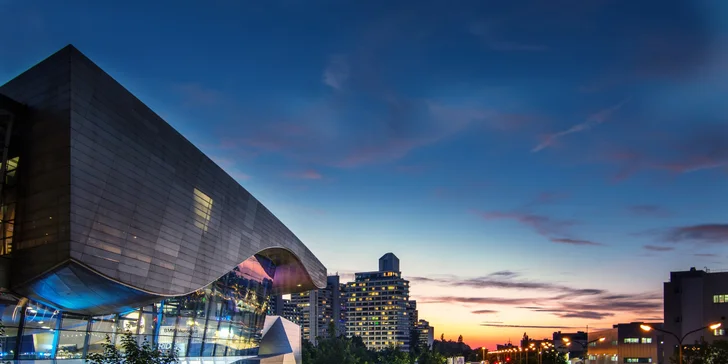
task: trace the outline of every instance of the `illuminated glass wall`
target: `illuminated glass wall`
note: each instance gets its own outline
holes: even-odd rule
[[[233,270],[210,285],[189,295],[167,299],[158,303],[148,305],[133,311],[104,316],[88,317],[62,312],[35,302],[16,298],[6,294],[0,294],[0,306],[5,332],[0,339],[2,359],[74,359],[85,358],[89,353],[100,352],[107,335],[119,346],[122,333],[129,330],[141,343],[145,338],[163,350],[176,349],[180,356],[243,356],[256,355],[265,318],[275,267],[268,259],[258,256],[248,259]]]

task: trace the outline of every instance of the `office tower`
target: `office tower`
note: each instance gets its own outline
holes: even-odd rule
[[[0,199],[3,226],[0,270],[10,274],[3,281],[0,308],[7,337],[3,337],[3,360],[29,360],[82,359],[100,350],[107,334],[129,331],[139,339],[146,338],[163,350],[175,349],[181,357],[256,356],[261,342],[270,294],[289,293],[325,287],[326,270],[319,260],[286,226],[242,186],[142,102],[75,48],[69,45],[0,87],[0,138],[3,142]]]
[[[723,321],[728,315],[728,272],[711,272],[692,268],[688,271],[670,272],[670,281],[664,283],[664,329],[682,338],[690,331],[699,330],[685,337],[685,344],[703,340],[710,342],[717,340],[726,340],[725,332],[727,323]],[[677,341],[670,335],[665,336],[665,348],[670,348],[666,354],[672,354],[672,350],[677,347]],[[706,329],[700,330],[718,322],[722,323],[722,327],[714,330]]]
[[[347,337],[360,336],[369,349],[380,350],[393,346],[405,351],[409,350],[410,332],[412,325],[408,313],[409,282],[403,279],[399,270],[399,260],[393,253],[386,253],[379,261],[380,271],[355,273],[355,281],[347,283],[346,294],[347,299],[346,328]]]

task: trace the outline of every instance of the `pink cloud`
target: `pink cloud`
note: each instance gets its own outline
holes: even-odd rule
[[[677,132],[645,135],[640,138],[639,147],[631,146],[619,146],[603,154],[602,160],[606,163],[615,164],[619,169],[614,177],[614,181],[622,181],[641,171],[663,171],[678,174],[696,173],[728,167],[728,131],[723,125],[709,124],[701,126],[698,130],[695,126],[683,133]]]
[[[684,226],[671,229],[665,234],[665,239],[672,242],[689,242],[715,244],[724,244],[728,243],[728,224],[702,224],[700,225]]]
[[[671,251],[675,249],[672,247],[659,246],[651,245],[645,245],[642,247],[646,250],[658,252],[662,252]]]
[[[319,180],[323,178],[323,175],[317,171],[312,169],[307,170],[298,172],[290,172],[286,173],[286,176],[297,179],[315,180]]]
[[[667,217],[672,215],[669,211],[663,207],[655,205],[633,205],[628,208],[630,212],[636,215],[646,216],[661,217]]]
[[[567,229],[577,224],[577,222],[573,220],[566,220],[556,219],[546,216],[529,213],[513,212],[503,212],[496,211],[492,212],[475,212],[484,219],[489,220],[495,220],[502,219],[516,221],[532,228],[539,234],[543,236],[564,234]]]

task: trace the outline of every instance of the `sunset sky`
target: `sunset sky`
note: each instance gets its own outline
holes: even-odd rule
[[[197,1],[80,1],[0,0],[0,85],[71,42],[183,134],[265,204],[319,257],[329,271],[350,278],[355,271],[376,270],[378,257],[391,251],[400,258],[403,275],[412,282],[411,296],[417,300],[421,316],[451,340],[462,334],[470,346],[493,345],[523,336],[550,337],[552,332],[607,328],[618,322],[662,320],[662,285],[671,270],[698,268],[728,269],[728,22],[728,0],[374,1],[245,1],[223,0]]]

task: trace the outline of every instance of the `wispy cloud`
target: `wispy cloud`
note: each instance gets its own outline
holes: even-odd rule
[[[444,303],[471,306],[475,305],[510,306],[534,312],[546,313],[563,318],[575,318],[601,320],[614,316],[618,313],[633,312],[648,315],[657,313],[662,307],[662,296],[656,293],[630,294],[613,293],[603,289],[575,287],[568,285],[542,281],[517,279],[519,274],[509,271],[493,272],[483,277],[467,278],[452,276],[408,277],[413,282],[435,284],[450,287],[466,287],[470,289],[504,289],[516,292],[544,292],[552,294],[539,297],[461,297],[455,296],[433,297],[418,297],[418,301],[423,304],[436,303]],[[473,314],[483,314],[496,313],[494,308],[483,309],[474,306]]]
[[[611,107],[592,114],[587,117],[586,121],[575,125],[565,130],[544,136],[542,142],[533,148],[531,152],[538,152],[552,145],[558,139],[570,134],[577,133],[589,130],[596,126],[609,120],[615,112],[622,108],[623,106],[628,100],[626,99]]]
[[[475,304],[485,304],[508,305],[512,305],[525,304],[538,301],[540,298],[513,298],[491,297],[467,297],[445,296],[421,296],[416,298],[418,303],[452,303]]]
[[[513,220],[530,227],[535,230],[538,234],[546,236],[551,235],[561,235],[565,233],[566,229],[578,224],[578,222],[574,220],[555,219],[548,216],[522,212],[510,212],[494,211],[488,212],[476,211],[477,215],[486,220]]]
[[[447,286],[465,287],[482,289],[487,288],[512,289],[523,289],[548,291],[576,296],[587,295],[594,295],[606,293],[603,290],[590,288],[579,288],[547,282],[528,280],[518,280],[512,279],[519,276],[517,273],[509,271],[498,271],[482,277],[466,278],[451,276],[419,277],[417,276],[409,277],[410,281],[432,283]]]
[[[488,276],[503,277],[514,277],[520,275],[517,273],[512,271],[506,270],[502,270],[504,271],[497,271],[489,274]]]
[[[584,246],[601,246],[605,244],[603,244],[587,240],[572,239],[566,238],[552,238],[549,240],[555,243],[571,245]]]
[[[686,226],[673,228],[664,233],[664,239],[668,241],[677,243],[682,242],[688,242],[706,244],[724,244],[728,243],[728,224],[702,224],[698,225]]]
[[[564,244],[583,246],[599,246],[604,244],[585,239],[580,239],[574,238],[570,232],[572,227],[579,224],[577,220],[556,218],[533,212],[534,208],[540,206],[553,204],[568,198],[568,193],[550,192],[542,192],[534,199],[514,211],[487,211],[471,210],[471,212],[485,220],[508,220],[515,221],[532,229],[538,234],[548,238],[551,243]]]
[[[652,317],[638,317],[633,319],[633,321],[640,322],[663,322],[664,320],[664,318],[659,316],[654,316]]]
[[[319,172],[315,170],[311,169],[310,169],[303,171],[291,172],[287,172],[285,175],[290,178],[300,179],[313,180],[318,180],[323,178],[323,175]]]
[[[605,318],[614,316],[616,314],[607,312],[587,311],[573,311],[571,312],[567,312],[557,315],[558,317],[565,318],[577,318],[588,319],[601,320]]]
[[[602,161],[617,166],[617,172],[612,178],[616,181],[622,181],[640,172],[666,172],[674,174],[684,174],[710,171],[728,167],[728,126],[721,121],[698,123],[686,120],[684,125],[690,125],[684,129],[661,132],[659,136],[648,134],[637,134],[632,141],[628,140],[603,152]]]
[[[543,205],[548,205],[560,202],[567,199],[570,195],[564,192],[540,192],[536,198],[525,205],[524,207],[531,207]]]
[[[471,312],[474,314],[494,314],[500,312],[496,310],[482,309],[480,310],[475,310]]]
[[[328,65],[324,70],[322,78],[322,82],[334,89],[339,90],[342,88],[349,77],[350,71],[348,62],[345,56],[341,55],[336,55],[331,57]]]
[[[581,327],[563,326],[559,326],[537,325],[528,325],[506,324],[484,323],[481,323],[481,326],[491,327],[510,328],[527,328],[534,329],[577,329]]]
[[[693,256],[705,258],[711,258],[720,256],[718,254],[710,253],[697,253]]]
[[[634,205],[627,208],[632,213],[636,215],[644,216],[663,217],[667,217],[671,216],[670,211],[663,207],[655,205]]]
[[[656,252],[665,252],[674,250],[674,247],[659,246],[653,245],[645,245],[644,244],[643,249]]]

